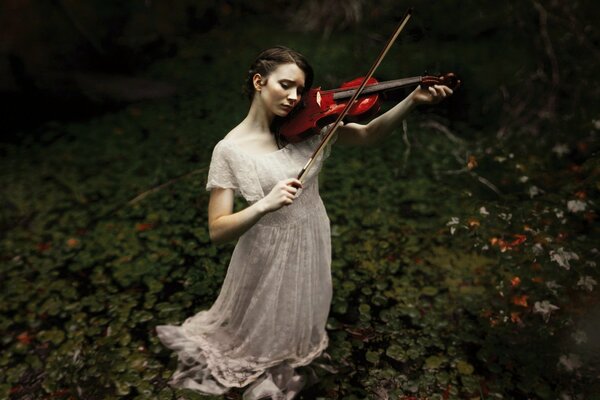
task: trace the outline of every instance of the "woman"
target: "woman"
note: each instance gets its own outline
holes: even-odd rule
[[[322,353],[329,343],[325,328],[332,295],[330,267],[331,257],[329,220],[318,192],[318,173],[335,137],[330,141],[324,154],[318,158],[302,183],[295,178],[321,140],[320,134],[299,144],[286,143],[271,130],[274,118],[287,116],[313,82],[313,72],[305,58],[293,50],[279,46],[261,52],[249,71],[246,86],[251,102],[248,116],[215,145],[209,170],[207,188],[211,192],[208,211],[210,237],[216,244],[238,239],[220,294],[211,308],[187,319],[182,326],[159,326],[156,333],[166,346],[178,352],[179,365],[171,381],[172,386],[193,389],[203,393],[222,394],[232,387],[244,387],[252,383],[244,395],[244,399],[275,398],[293,399],[303,385],[303,378],[294,371],[295,367],[307,365]],[[418,88],[393,108],[366,124],[349,123],[339,128],[336,134],[338,142],[359,145],[374,142],[394,129],[415,105],[436,103],[453,92],[447,86],[435,86],[428,89]],[[235,194],[242,195],[250,205],[239,212],[233,212]]]

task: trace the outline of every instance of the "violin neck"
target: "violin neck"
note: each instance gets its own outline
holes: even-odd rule
[[[362,96],[372,94],[378,93],[420,84],[422,77],[418,76],[419,77],[412,77],[382,82],[375,84],[366,86],[361,94]],[[339,100],[352,97],[358,86],[356,87],[346,88],[342,88],[326,91],[329,92],[334,92],[333,96],[334,100]]]

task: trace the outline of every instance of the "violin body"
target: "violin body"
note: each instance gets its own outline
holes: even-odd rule
[[[346,107],[354,92],[360,85],[364,78],[360,77],[345,83],[336,89],[322,91],[320,87],[311,89],[303,95],[301,103],[276,126],[277,131],[289,142],[294,143],[300,142],[319,133],[324,126],[334,122]],[[380,96],[383,92],[409,86],[420,85],[424,87],[435,85],[446,85],[455,90],[461,83],[452,72],[441,77],[431,76],[414,77],[379,83],[374,77],[369,79],[362,93],[355,101],[346,115],[346,122],[354,122],[369,118],[375,115],[380,109]]]
[[[347,104],[347,101],[337,100],[334,97],[336,90],[323,90],[319,87],[310,89],[307,93],[303,95],[303,100],[284,120],[279,127],[279,133],[283,136],[290,142],[294,143],[302,141],[318,133],[320,129],[329,124],[334,122],[338,115],[343,111]],[[379,111],[379,94],[376,93],[371,95],[361,96],[349,110],[347,116],[351,120],[357,120],[374,114]],[[339,88],[355,88],[359,86],[363,78],[358,78],[345,83]],[[372,85],[378,83],[375,78],[370,78],[366,85]]]

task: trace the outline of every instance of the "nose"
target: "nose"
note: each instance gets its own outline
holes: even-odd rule
[[[298,93],[297,89],[293,89],[289,91],[288,96],[288,100],[293,103],[297,101],[298,97]]]

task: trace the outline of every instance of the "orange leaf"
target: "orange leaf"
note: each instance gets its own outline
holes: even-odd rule
[[[522,322],[520,317],[520,313],[518,312],[511,312],[511,321],[514,323],[520,323]]]
[[[514,287],[516,287],[520,285],[521,281],[521,279],[517,276],[516,276],[511,279],[511,285]]]
[[[516,239],[510,243],[510,247],[513,247],[518,245],[526,241],[526,236],[522,234],[515,234],[512,236]]]
[[[468,159],[467,166],[468,169],[470,170],[474,169],[478,165],[476,157],[472,155],[470,155]]]
[[[520,296],[514,296],[512,300],[513,302],[513,304],[524,307],[528,307],[528,303],[527,302],[528,296],[526,295],[522,295]]]
[[[21,343],[26,345],[30,344],[33,338],[33,337],[29,335],[29,333],[25,331],[26,332],[23,332],[17,336],[17,340]]]
[[[480,226],[480,222],[479,220],[475,218],[472,218],[468,220],[467,223],[470,228],[476,228]]]
[[[153,228],[154,224],[152,223],[140,223],[136,224],[136,229],[138,231],[145,231]]]
[[[37,246],[38,251],[43,252],[51,248],[51,243],[49,242],[44,242],[42,243],[38,243]]]

